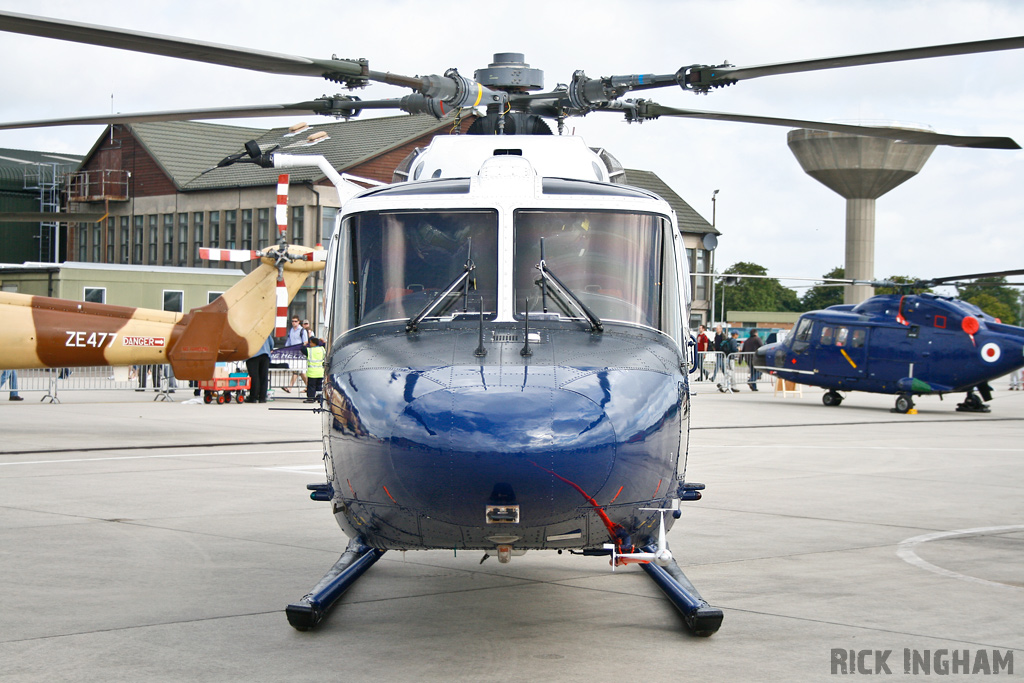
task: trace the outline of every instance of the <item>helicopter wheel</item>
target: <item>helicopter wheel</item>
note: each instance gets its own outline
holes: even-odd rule
[[[823,395],[822,399],[824,406],[839,406],[844,398],[839,393],[833,390],[831,390]]]
[[[910,396],[901,394],[896,398],[895,409],[897,413],[906,414],[914,405]]]

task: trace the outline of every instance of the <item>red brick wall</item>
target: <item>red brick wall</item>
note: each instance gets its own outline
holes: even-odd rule
[[[177,190],[171,180],[159,167],[153,159],[137,141],[130,135],[125,126],[114,125],[112,134],[105,135],[101,144],[83,167],[84,170],[99,170],[118,167],[131,173],[129,181],[129,197],[141,197],[175,194]],[[120,157],[120,161],[111,160],[111,155]]]
[[[364,177],[391,184],[394,170],[405,157],[417,147],[426,147],[436,135],[445,135],[450,134],[450,129],[446,127],[437,133],[425,135],[400,147],[380,155],[360,164],[344,170],[350,174]],[[461,129],[464,134],[476,117],[470,116],[463,120]]]

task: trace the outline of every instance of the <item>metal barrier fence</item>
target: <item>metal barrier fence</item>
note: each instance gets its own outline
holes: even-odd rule
[[[195,391],[198,387],[190,386],[190,382],[174,378],[170,365],[146,365],[140,366],[108,367],[104,366],[45,369],[19,369],[0,389],[0,394],[45,393],[40,401],[59,403],[59,393],[65,391],[82,391],[117,390],[152,391],[156,393],[154,400],[173,400],[170,393]],[[306,359],[289,359],[275,364],[270,371],[270,389],[280,389],[285,394],[304,395]],[[226,363],[228,372],[246,372],[245,361]]]
[[[726,355],[722,352],[706,351],[697,353],[696,363],[697,368],[689,375],[691,385],[715,385],[722,391],[729,391]]]
[[[772,376],[763,370],[753,368],[753,376],[751,365],[757,363],[756,353],[735,353],[727,355],[721,352],[697,352],[697,368],[690,376],[690,383],[699,387],[713,385],[723,392],[731,392],[737,390],[741,385],[753,383],[755,385],[772,383]]]
[[[753,390],[760,383],[771,385],[774,377],[764,370],[756,367],[759,361],[755,352],[740,353],[728,354],[727,365],[730,390],[735,390],[740,386],[744,384],[750,385]]]

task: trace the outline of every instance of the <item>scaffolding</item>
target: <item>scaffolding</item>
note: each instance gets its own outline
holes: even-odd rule
[[[27,166],[24,175],[23,186],[25,190],[39,192],[39,212],[59,214],[61,207],[61,179],[73,167],[65,164],[36,162]],[[38,245],[38,261],[60,263],[60,220],[39,221],[39,230],[35,238]]]

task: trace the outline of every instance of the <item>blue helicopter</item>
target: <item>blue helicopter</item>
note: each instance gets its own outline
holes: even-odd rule
[[[952,297],[925,293],[876,295],[857,305],[838,305],[801,315],[791,334],[783,341],[759,348],[759,366],[783,380],[827,388],[822,400],[825,406],[838,406],[844,400],[841,391],[861,391],[896,395],[894,412],[907,413],[914,409],[914,396],[966,392],[966,398],[956,409],[965,412],[988,412],[992,391],[989,381],[1024,367],[1024,328],[1005,324],[970,303]],[[908,290],[968,280],[1020,274],[1018,270],[933,279],[906,284],[888,282],[850,283],[900,287]]]
[[[668,87],[699,94],[766,76],[1024,48],[1024,36],[747,67],[693,64],[674,71],[592,78],[577,69],[566,83],[545,91],[542,70],[530,68],[521,53],[501,53],[470,79],[452,68],[441,75],[413,76],[369,69],[368,60],[318,59],[0,11],[1,30],[277,74],[322,78],[352,90],[383,83],[412,91],[401,98],[371,100],[340,94],[297,103],[82,117],[0,124],[0,128],[316,114],[348,118],[372,108],[451,118],[455,133],[473,112],[469,135],[440,136],[402,161],[391,184],[365,189],[340,176],[317,152],[282,154],[250,144],[217,167],[249,161],[265,168],[319,167],[338,189],[340,209],[328,249],[321,328],[328,349],[322,399],[325,482],[309,485],[312,499],[324,502],[350,541],[345,553],[309,594],[285,609],[290,625],[302,631],[317,625],[336,601],[387,550],[442,549],[479,552],[505,563],[527,551],[571,552],[608,558],[612,566],[635,563],[656,581],[697,636],[716,633],[724,613],[706,602],[683,574],[664,540],[684,501],[699,500],[704,485],[688,480],[688,260],[674,212],[660,196],[623,184],[623,168],[610,154],[564,134],[566,119],[598,112],[622,114],[629,123],[663,118],[706,119],[867,135],[920,144],[1020,149],[1010,138],[948,135],[896,127],[862,126],[668,107],[646,99],[625,99],[633,91]]]

